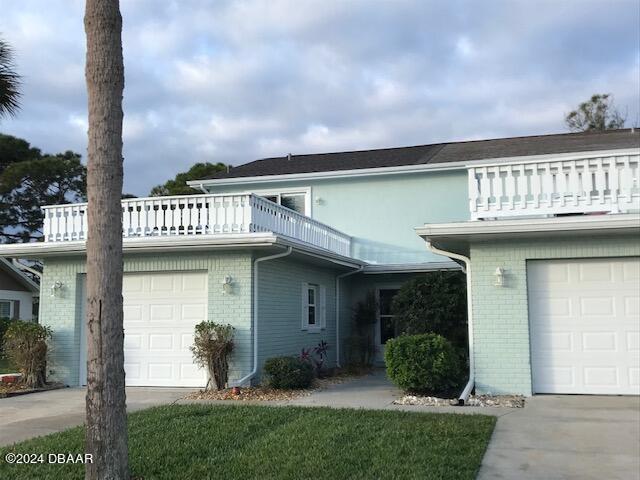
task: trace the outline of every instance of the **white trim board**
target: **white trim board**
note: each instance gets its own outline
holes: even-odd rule
[[[424,238],[446,237],[451,238],[463,238],[471,236],[487,236],[498,237],[502,235],[525,234],[531,235],[540,234],[550,235],[576,231],[588,231],[592,233],[600,231],[604,233],[624,230],[640,233],[640,214],[608,214],[606,215],[580,215],[564,217],[506,220],[472,221],[437,224],[428,224],[415,229],[418,235]]]

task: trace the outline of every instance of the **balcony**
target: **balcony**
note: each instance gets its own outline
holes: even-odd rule
[[[535,161],[475,166],[468,169],[468,179],[471,220],[484,220],[508,217],[547,216],[593,213],[632,213],[640,211],[639,153],[621,155],[585,156],[545,161]]]
[[[351,237],[324,224],[253,194],[236,195],[204,195],[138,198],[122,200],[122,238],[143,237],[175,237],[195,235],[220,235],[262,232],[269,232],[287,237],[344,256],[351,256]],[[44,215],[43,235],[45,243],[87,240],[87,203],[43,207]]]

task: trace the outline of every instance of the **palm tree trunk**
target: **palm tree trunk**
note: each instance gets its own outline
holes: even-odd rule
[[[87,285],[87,347],[86,452],[93,454],[93,463],[86,465],[86,479],[129,479],[123,342],[124,338],[123,323],[122,279],[123,272],[121,195],[123,182],[122,137],[124,73],[121,36],[122,22],[118,0],[87,0],[84,21],[87,41],[86,72],[89,117],[87,194],[88,198]]]

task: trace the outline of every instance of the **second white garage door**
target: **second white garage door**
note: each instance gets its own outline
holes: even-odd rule
[[[527,268],[533,387],[534,393],[617,394],[640,394],[640,259],[636,257],[622,258],[592,259],[529,262]]]
[[[207,318],[207,302],[208,294],[206,272],[164,272],[160,273],[133,273],[125,274],[123,280],[124,326],[124,346],[126,386],[204,387],[206,383],[206,373],[194,364],[190,347],[193,342],[194,326]],[[81,360],[81,382],[86,378],[86,353]]]

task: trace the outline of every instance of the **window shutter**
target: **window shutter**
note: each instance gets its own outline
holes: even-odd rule
[[[13,316],[14,319],[19,320],[20,318],[20,302],[21,301],[18,300],[14,301]]]
[[[326,288],[323,284],[319,287],[320,305],[320,327],[325,330],[326,327]]]
[[[302,305],[301,312],[301,330],[307,330],[308,328],[308,283],[302,283],[301,298]]]

